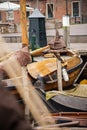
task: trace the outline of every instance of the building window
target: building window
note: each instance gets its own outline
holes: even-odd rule
[[[77,17],[75,16],[79,17],[80,15],[80,2],[78,1],[73,1],[72,4],[72,16],[74,16]]]
[[[53,4],[47,4],[47,18],[53,18]]]
[[[14,20],[14,12],[13,11],[9,11],[8,10],[6,19],[9,21]]]

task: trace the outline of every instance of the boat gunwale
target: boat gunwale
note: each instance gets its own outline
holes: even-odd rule
[[[80,63],[72,68],[71,69],[67,69],[67,73],[71,73],[81,67],[82,67],[83,63],[83,61],[80,57]]]

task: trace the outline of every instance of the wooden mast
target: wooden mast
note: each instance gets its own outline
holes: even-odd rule
[[[20,19],[21,27],[22,31],[21,29],[22,33],[22,47],[27,46],[28,46],[28,42],[29,42],[27,34],[27,25],[26,12],[26,0],[20,0]]]

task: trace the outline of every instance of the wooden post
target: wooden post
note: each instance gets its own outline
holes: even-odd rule
[[[70,48],[70,27],[66,27],[68,26],[64,27],[64,38],[66,45],[67,48]]]
[[[62,91],[62,78],[61,65],[61,61],[57,59],[57,76],[58,86],[58,90],[61,91]]]
[[[22,31],[22,47],[27,46],[28,46],[28,42],[29,42],[27,34],[27,25],[26,12],[26,0],[20,0],[20,19]]]

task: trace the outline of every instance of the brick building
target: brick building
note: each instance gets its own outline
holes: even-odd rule
[[[70,23],[72,24],[83,23],[87,23],[87,0],[26,0],[26,6],[30,6],[31,7],[36,8],[38,7],[42,14],[44,14],[46,17],[46,21],[51,22],[62,23],[62,17],[65,15],[69,15],[70,17]],[[18,32],[20,29],[20,11],[11,11],[8,13],[9,12],[4,11],[0,11],[0,21],[3,22],[8,22],[8,20],[15,25],[16,25],[17,29]],[[29,21],[28,17],[32,12],[27,11],[26,13],[27,17],[27,22],[29,25]],[[20,4],[20,0],[10,0],[8,1],[12,2]],[[8,0],[0,0],[0,4],[2,2],[4,2]],[[61,25],[60,23],[59,26]],[[9,17],[8,15],[9,14]]]

